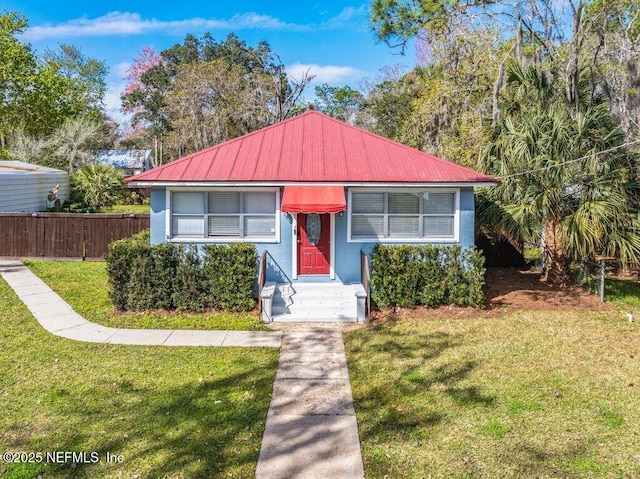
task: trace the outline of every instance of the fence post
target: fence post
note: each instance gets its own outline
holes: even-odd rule
[[[86,230],[87,230],[85,221],[82,224],[82,233],[83,237],[82,242],[82,261],[86,261]]]
[[[605,261],[604,258],[601,262],[601,266],[600,285],[599,291],[600,293],[600,298],[601,302],[604,302],[605,292],[604,288],[605,286]]]

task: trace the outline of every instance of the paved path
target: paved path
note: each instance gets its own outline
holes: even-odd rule
[[[79,341],[116,344],[178,346],[235,346],[258,347],[281,347],[282,332],[254,331],[181,330],[129,329],[112,328],[89,322],[77,313],[39,278],[20,262],[0,260],[0,274],[23,302],[42,326],[46,330],[55,335]]]
[[[292,330],[285,329],[273,392],[256,472],[257,479],[308,478],[356,479],[364,476],[357,425],[341,330],[333,326],[318,326],[297,324]]]
[[[0,274],[45,329],[55,335],[79,341],[117,344],[179,346],[255,346],[282,347],[256,473],[257,479],[308,478],[359,479],[364,476],[357,425],[341,331],[345,327],[340,325],[304,324],[280,325],[285,331],[258,332],[242,331],[169,330],[123,329],[105,327],[88,321],[79,315],[41,280],[20,262],[0,260]]]

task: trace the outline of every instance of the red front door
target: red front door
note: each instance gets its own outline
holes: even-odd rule
[[[308,214],[300,213],[297,216],[298,234],[298,274],[302,275],[309,274],[329,274],[330,264],[330,218],[329,214]]]

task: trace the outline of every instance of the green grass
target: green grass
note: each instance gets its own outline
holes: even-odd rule
[[[150,214],[150,204],[137,204],[135,205],[116,205],[109,207],[101,208],[100,213],[115,213],[144,214]]]
[[[607,278],[605,281],[605,301],[612,302],[622,308],[640,308],[640,282],[635,281]]]
[[[31,261],[25,261],[25,264],[78,312],[88,320],[105,326],[123,328],[182,329],[267,330],[257,314],[238,314],[223,312],[217,312],[201,314],[189,314],[176,312],[154,311],[135,313],[118,313],[114,308],[108,296],[108,285],[105,262],[55,261]]]
[[[275,374],[278,350],[266,348],[179,348],[127,346],[81,343],[55,337],[43,329],[0,277],[0,395],[2,406],[0,417],[0,452],[44,453],[48,451],[97,452],[103,462],[107,453],[122,456],[122,463],[79,464],[75,467],[68,461],[62,464],[7,464],[0,461],[0,478],[96,478],[133,477],[141,479],[163,477],[180,478],[246,478],[254,475]]]
[[[345,335],[348,363],[367,478],[423,478],[427,477],[478,478],[607,478],[640,477],[640,326],[637,322],[629,323],[620,311],[592,312],[548,312],[522,311],[494,319],[426,319],[404,320],[356,330]]]

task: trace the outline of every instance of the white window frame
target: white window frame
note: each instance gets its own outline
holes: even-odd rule
[[[180,243],[280,243],[281,207],[281,196],[279,187],[213,187],[209,188],[197,187],[172,187],[166,189],[166,215],[165,219],[166,235],[167,242]],[[207,198],[205,193],[214,192],[266,192],[275,192],[275,235],[266,237],[254,237],[220,236],[214,237],[208,236],[208,217],[217,215],[207,213]],[[197,213],[192,216],[202,217],[204,222],[203,232],[203,236],[179,237],[173,237],[172,224],[173,215],[172,208],[172,193],[177,192],[198,193],[202,194],[205,210],[203,214]],[[253,216],[248,213],[240,213],[241,222],[244,215]],[[183,216],[191,216],[186,214]]]
[[[460,231],[460,188],[437,188],[433,187],[417,188],[386,188],[365,187],[361,188],[348,188],[347,223],[347,241],[350,243],[369,243],[374,242],[400,244],[409,243],[437,243],[442,244],[459,243]],[[408,193],[412,194],[421,193],[454,193],[454,211],[453,218],[454,233],[452,237],[399,237],[377,236],[363,237],[353,238],[351,226],[353,210],[353,193]],[[396,216],[388,213],[388,198],[385,201],[385,212],[378,214],[370,214],[373,216],[384,216],[385,232],[388,228],[389,216]],[[452,216],[450,215],[432,215],[423,213],[420,217],[437,216]]]

